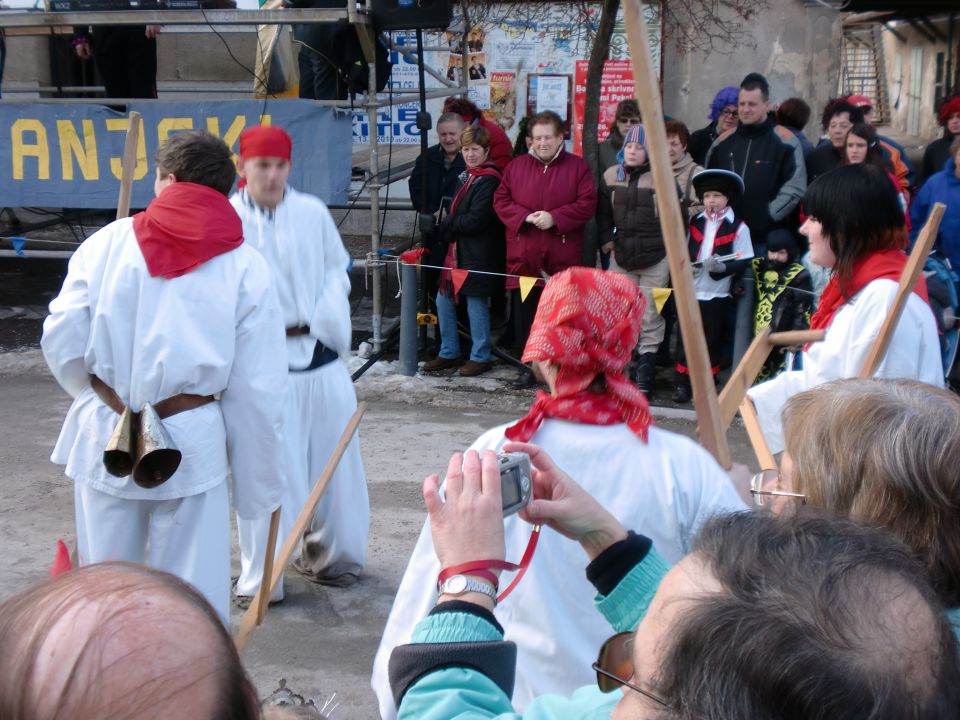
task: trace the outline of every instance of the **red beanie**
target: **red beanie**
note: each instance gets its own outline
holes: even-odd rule
[[[247,159],[257,157],[277,157],[290,161],[292,157],[292,140],[288,133],[278,126],[254,126],[243,131],[239,138],[239,154],[241,159]]]
[[[951,115],[956,113],[960,113],[960,96],[955,96],[943,104],[939,112],[939,121],[942,126],[946,126],[948,120]]]

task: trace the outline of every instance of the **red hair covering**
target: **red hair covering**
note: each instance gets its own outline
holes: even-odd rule
[[[254,126],[243,131],[239,138],[239,154],[242,159],[257,157],[275,157],[284,159],[288,161],[292,160],[292,141],[290,135],[284,130],[277,126]]]
[[[651,421],[647,399],[623,373],[639,337],[646,300],[639,288],[624,274],[581,267],[573,267],[554,275],[547,284],[538,307],[523,356],[523,361],[545,361],[559,367],[553,395],[538,391],[537,399],[526,416],[505,431],[510,440],[528,441],[545,418],[552,417],[588,424],[607,425],[624,422],[645,442]],[[605,393],[592,392],[587,389],[598,375],[605,379]]]
[[[960,96],[955,96],[943,103],[938,114],[940,125],[945,127],[950,116],[956,113],[960,113]]]

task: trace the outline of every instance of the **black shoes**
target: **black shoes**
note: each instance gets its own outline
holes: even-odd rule
[[[516,379],[511,382],[511,386],[516,389],[528,389],[535,386],[537,383],[532,371],[528,369],[525,369],[520,371]]]
[[[692,395],[690,379],[688,374],[676,373],[674,391],[672,397],[672,402],[680,404],[689,403]]]

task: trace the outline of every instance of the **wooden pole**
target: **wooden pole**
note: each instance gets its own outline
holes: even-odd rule
[[[647,149],[653,173],[658,208],[676,304],[679,326],[689,369],[701,444],[710,452],[722,467],[729,469],[732,464],[718,405],[718,401],[699,309],[694,290],[686,238],[676,186],[667,150],[667,141],[657,79],[654,73],[640,0],[624,0],[626,30],[633,66],[636,98],[640,107],[647,140]]]
[[[315,509],[350,441],[357,430],[361,419],[367,408],[366,402],[361,402],[351,417],[326,465],[284,543],[274,565],[268,591],[264,594],[262,585],[242,619],[234,640],[238,651],[243,651],[253,631],[266,614],[266,609],[261,610],[261,600],[268,600],[277,586],[289,561],[300,542],[303,534],[311,522]],[[265,608],[270,605],[266,601]]]
[[[925,224],[917,239],[900,279],[897,294],[877,337],[860,372],[862,378],[872,377],[883,360],[907,301],[921,274],[926,260],[937,236],[938,229],[946,206],[941,203],[935,203]]]
[[[278,507],[271,515],[265,559],[258,595],[258,610],[256,622],[257,627],[261,624],[269,606],[270,588],[278,533],[282,507]]]
[[[768,327],[757,334],[744,354],[740,362],[734,370],[719,396],[718,405],[722,423],[724,428],[728,427],[735,416],[747,390],[753,383],[770,352],[771,348],[769,341],[770,331]]]
[[[767,443],[759,422],[759,419],[750,396],[745,396],[739,408],[749,439],[753,448],[761,469],[779,469],[776,460]]]
[[[116,219],[124,218],[129,216],[132,191],[132,184],[137,162],[137,150],[141,130],[142,120],[140,113],[132,110],[129,114],[128,129],[126,135],[122,160],[121,183],[117,207]]]

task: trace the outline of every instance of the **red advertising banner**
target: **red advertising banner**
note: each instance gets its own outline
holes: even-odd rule
[[[620,100],[634,97],[634,84],[631,60],[606,60],[602,75],[600,97],[600,108],[598,120],[598,138],[601,142],[606,138],[610,126],[615,118],[616,107]],[[582,156],[583,119],[586,94],[586,83],[588,60],[578,60],[575,67],[574,92],[573,152]]]

